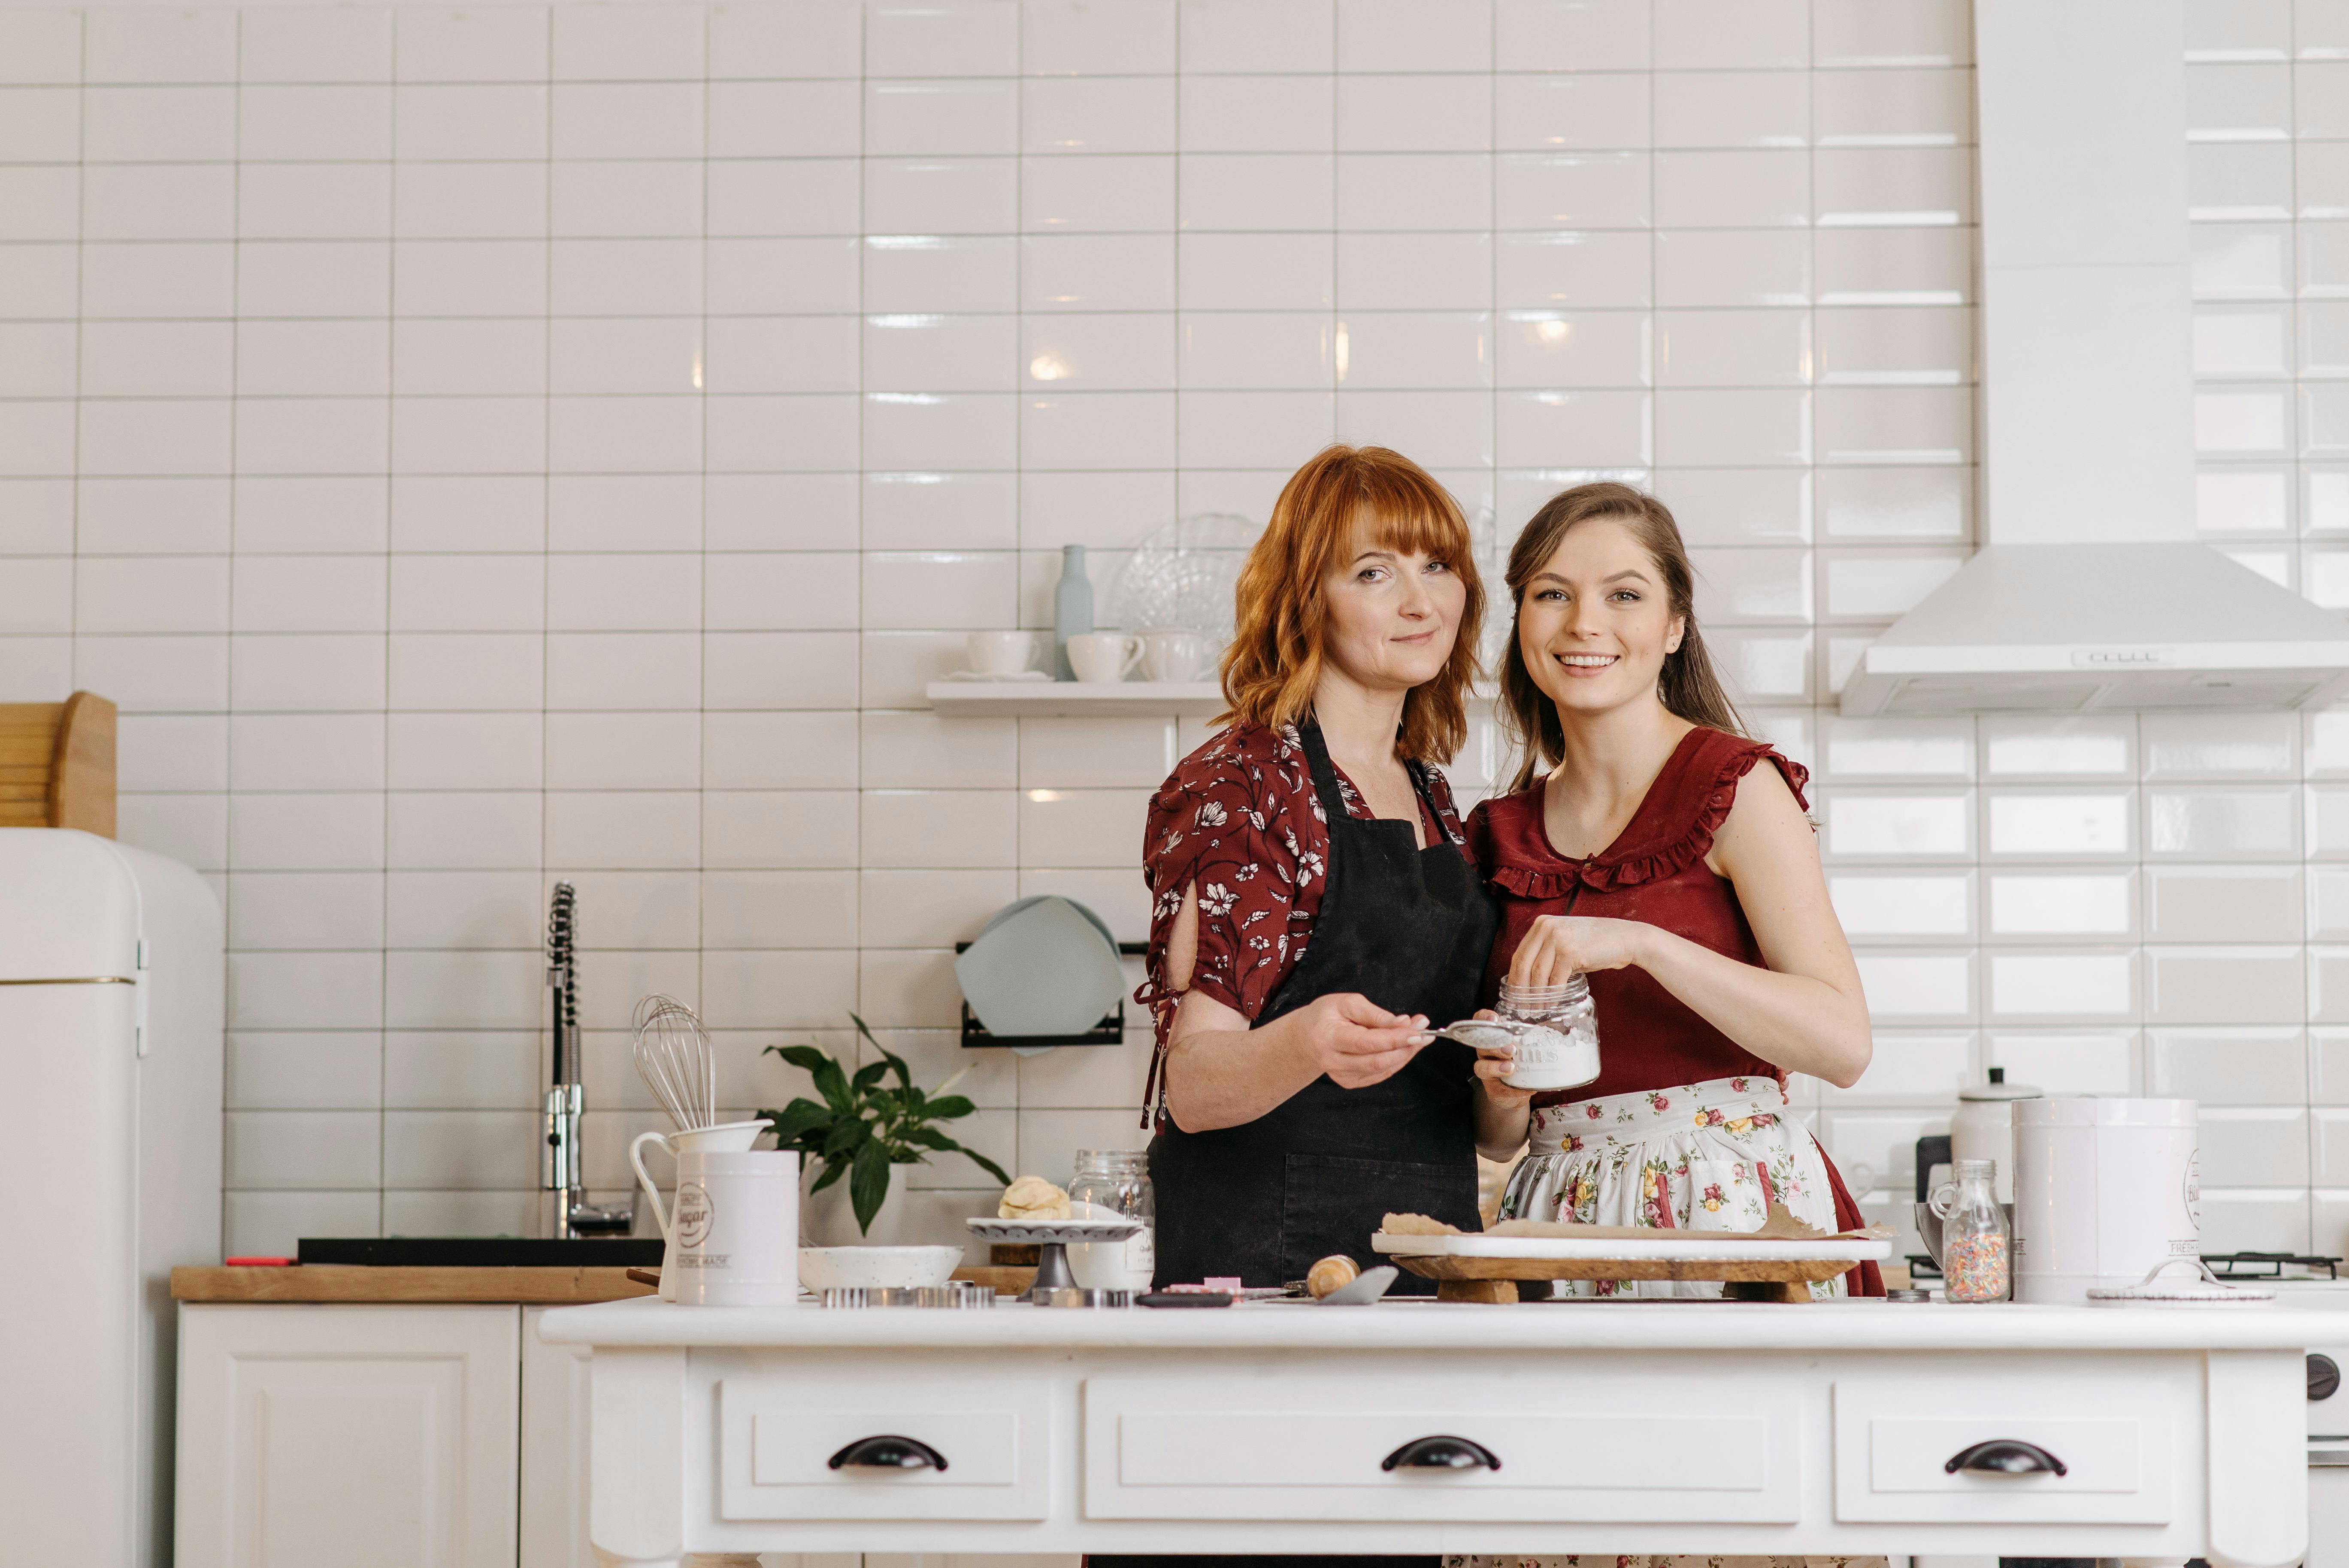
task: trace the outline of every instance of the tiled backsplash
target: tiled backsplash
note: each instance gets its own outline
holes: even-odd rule
[[[798,1087],[761,1046],[812,1036],[844,1049],[854,1007],[935,1081],[958,1067],[950,944],[1015,895],[1066,891],[1138,937],[1141,805],[1197,728],[1146,720],[940,722],[920,702],[970,629],[1046,624],[1061,543],[1087,542],[1103,591],[1133,542],[1180,513],[1264,511],[1290,468],[1330,438],[1396,444],[1512,531],[1556,488],[1601,474],[1653,485],[1696,546],[1708,628],[1761,718],[1819,770],[1824,851],[1880,1019],[1878,1064],[1855,1092],[1801,1090],[1838,1157],[1893,1190],[1960,1079],[1992,1061],[2052,1088],[2176,1090],[2201,1097],[2213,1240],[2349,1242],[2349,736],[2292,717],[1843,725],[1828,705],[1859,648],[1966,556],[1973,540],[1970,16],[1952,0],[782,0],[730,5],[0,11],[0,696],[47,699],[80,685],[123,704],[124,834],[214,872],[231,908],[230,1245],[273,1252],[301,1233],[519,1229],[530,1222],[545,885],[580,884],[595,1183],[622,1186],[625,1136],[654,1121],[618,1028],[642,990],[698,998],[726,1049],[727,1101],[771,1104]],[[2195,66],[2205,324],[2206,522],[2248,557],[2347,604],[2323,536],[2348,530],[2337,321],[2349,284],[2334,122],[2330,8],[2211,5]],[[971,1139],[1008,1166],[1064,1176],[1075,1146],[1133,1142],[1141,1047],[979,1058]],[[970,1170],[916,1170],[919,1222],[951,1233]],[[1495,763],[1484,729],[1454,773],[1472,795]]]

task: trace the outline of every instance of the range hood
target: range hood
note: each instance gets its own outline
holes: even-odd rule
[[[2329,703],[2349,686],[2349,623],[2195,540],[2189,243],[2186,220],[2183,0],[1975,0],[1980,279],[1982,550],[1867,649],[1840,694],[1845,715],[2302,707]]]

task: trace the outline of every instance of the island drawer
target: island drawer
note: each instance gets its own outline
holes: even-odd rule
[[[1795,1384],[1741,1377],[1733,1399],[1700,1377],[1686,1376],[1684,1391],[1632,1370],[1547,1375],[1517,1362],[1475,1377],[1405,1375],[1371,1377],[1259,1368],[1182,1377],[1153,1374],[1094,1376],[1084,1384],[1084,1499],[1087,1516],[1103,1519],[1289,1519],[1696,1521],[1788,1523],[1799,1518],[1802,1402]],[[1388,1462],[1425,1439],[1454,1439],[1447,1450],[1468,1460],[1459,1468]],[[1486,1469],[1470,1444],[1500,1462]]]
[[[2188,1470],[2181,1468],[2178,1412],[2199,1408],[2200,1389],[2155,1387],[2138,1377],[2076,1373],[1973,1378],[1934,1376],[1837,1378],[1833,1389],[1836,1517],[1853,1522],[2168,1523]]]
[[[1041,1520],[1048,1515],[1050,1431],[1047,1389],[1034,1379],[978,1377],[916,1383],[880,1380],[845,1367],[807,1367],[785,1374],[727,1377],[719,1385],[720,1518],[728,1520]]]

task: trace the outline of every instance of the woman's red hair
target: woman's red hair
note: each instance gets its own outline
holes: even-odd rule
[[[1276,729],[1308,716],[1323,666],[1327,604],[1322,587],[1328,575],[1361,549],[1376,546],[1444,561],[1463,582],[1466,595],[1449,658],[1437,676],[1406,694],[1395,750],[1399,758],[1441,763],[1450,760],[1466,739],[1465,696],[1479,673],[1475,655],[1485,602],[1466,521],[1455,500],[1419,465],[1386,448],[1336,445],[1324,449],[1291,476],[1237,580],[1236,635],[1222,658],[1221,679],[1227,710],[1216,722],[1247,721]]]

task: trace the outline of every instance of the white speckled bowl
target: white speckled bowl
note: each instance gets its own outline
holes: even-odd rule
[[[913,1288],[943,1285],[963,1260],[963,1250],[956,1246],[873,1246],[802,1247],[799,1252],[799,1279],[802,1288],[817,1293],[826,1289],[864,1287]]]

